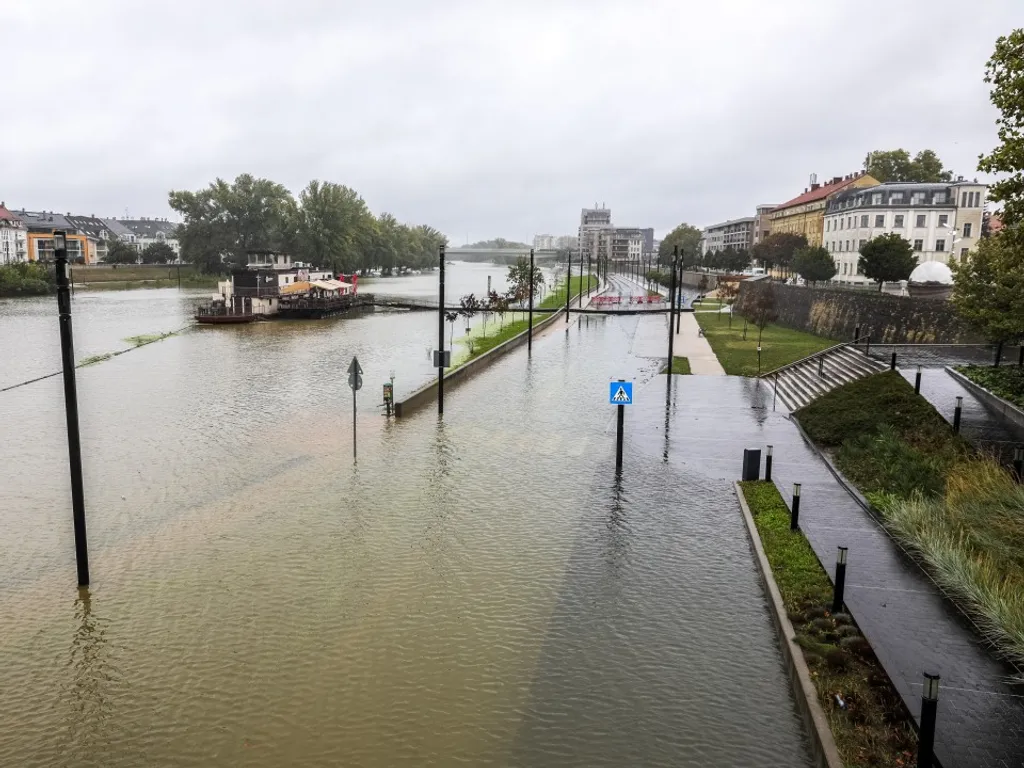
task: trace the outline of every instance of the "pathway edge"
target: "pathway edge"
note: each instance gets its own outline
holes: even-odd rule
[[[817,692],[811,680],[810,671],[796,642],[796,633],[789,619],[754,522],[739,482],[733,482],[735,491],[765,589],[768,594],[773,621],[780,638],[780,647],[787,666],[798,706],[809,735],[815,764],[821,768],[845,768],[840,756],[825,714],[818,699]]]

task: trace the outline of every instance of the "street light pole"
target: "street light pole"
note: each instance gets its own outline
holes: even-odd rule
[[[567,275],[566,298],[566,316],[565,323],[569,323],[571,287],[571,248],[568,252]],[[581,257],[582,259],[582,252]]]
[[[439,336],[438,353],[438,415],[442,417],[444,409],[444,359],[445,313],[445,243],[439,245],[439,296],[438,319]]]
[[[67,253],[66,235],[65,231],[54,231],[53,236],[62,363],[71,483],[74,534],[78,582],[80,587],[88,586],[90,582],[86,528],[83,473],[78,414],[77,389],[74,358],[69,269]]]
[[[528,330],[528,355],[532,355],[533,307],[534,309],[534,277],[535,273],[534,260],[534,249],[531,248],[530,252],[529,295]]]

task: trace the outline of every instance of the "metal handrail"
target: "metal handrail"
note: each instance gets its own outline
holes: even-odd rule
[[[863,336],[857,339],[840,343],[828,348],[812,354],[791,363],[761,374],[760,378],[766,378],[820,357],[827,355],[836,350],[841,348],[860,344],[861,342],[870,343],[870,336]]]

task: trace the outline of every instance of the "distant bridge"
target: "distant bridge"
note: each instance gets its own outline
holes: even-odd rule
[[[458,260],[478,262],[493,261],[497,263],[513,263],[520,257],[529,256],[530,249],[521,247],[501,248],[451,247],[446,250],[446,257],[451,260]],[[554,249],[538,249],[534,251],[535,261],[553,261],[558,259],[558,251]]]
[[[599,303],[582,309],[577,306],[570,307],[571,313],[613,315],[660,314],[669,312],[668,308],[664,301],[651,303],[630,303],[627,296],[623,302],[619,303]],[[439,303],[436,298],[364,293],[362,297],[374,306],[408,310],[437,311]],[[534,308],[534,313],[541,314],[559,312],[565,310],[565,304],[553,308]],[[458,311],[462,308],[458,303],[446,303],[445,310]],[[528,307],[509,307],[510,312],[526,312]],[[578,299],[574,297],[573,302],[574,306]],[[693,311],[689,307],[682,311]]]

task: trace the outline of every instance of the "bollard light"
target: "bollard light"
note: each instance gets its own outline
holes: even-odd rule
[[[844,596],[847,554],[847,547],[839,545],[838,549],[834,585],[833,603],[831,608],[833,615],[842,612],[844,604]]]
[[[957,396],[956,399],[956,408],[962,408],[963,398],[962,396]]]
[[[800,496],[801,483],[794,483],[793,490],[793,498],[799,498]]]
[[[937,701],[939,697],[939,689],[941,676],[937,674],[924,673],[924,688],[923,697],[930,701]]]
[[[772,482],[773,445],[768,445],[766,450],[765,469],[765,482]]]
[[[771,445],[767,445],[767,455],[768,457],[772,457],[773,453],[773,446]]]
[[[842,565],[846,565],[847,562],[848,548],[844,546],[839,546],[837,556],[837,564]]]
[[[959,434],[960,430],[962,415],[962,410],[963,396],[957,396],[954,414],[953,427],[954,434]]]
[[[799,517],[800,497],[801,483],[794,483],[791,513],[790,530],[795,531],[799,530]]]
[[[918,365],[917,368],[915,378],[915,394],[920,394],[921,383],[922,379],[922,365]]]

